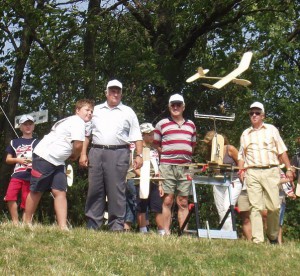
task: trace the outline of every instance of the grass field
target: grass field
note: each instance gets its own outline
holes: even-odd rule
[[[155,234],[116,233],[89,231],[83,228],[75,228],[68,232],[63,232],[54,227],[48,226],[36,226],[32,229],[21,227],[16,227],[3,222],[0,226],[0,242],[1,246],[0,265],[0,275],[298,275],[300,268],[300,241],[285,242],[283,246],[272,246],[267,243],[258,245],[241,240],[210,240],[187,236],[179,237],[175,236],[162,237]]]

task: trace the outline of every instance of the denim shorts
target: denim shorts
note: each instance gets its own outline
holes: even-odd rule
[[[63,165],[56,166],[47,161],[41,157],[35,154],[33,154],[32,168],[31,173],[30,187],[30,191],[37,192],[42,192],[49,191],[53,189],[61,191],[67,191],[67,177],[65,171],[65,166]]]
[[[162,213],[162,199],[160,196],[158,185],[150,182],[150,186],[149,195],[147,199],[140,199],[139,196],[139,186],[137,186],[137,212],[142,213],[147,213],[147,210],[149,210],[154,213]]]

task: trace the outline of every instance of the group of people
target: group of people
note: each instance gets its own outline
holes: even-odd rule
[[[123,231],[126,220],[126,187],[130,184],[136,192],[137,215],[140,232],[146,232],[146,213],[150,211],[154,212],[158,231],[162,235],[170,233],[172,207],[175,202],[178,207],[178,223],[182,226],[188,214],[188,200],[191,188],[191,181],[187,179],[185,165],[191,163],[196,143],[196,127],[194,123],[183,116],[185,105],[184,98],[179,94],[172,95],[169,99],[168,105],[170,116],[159,121],[154,128],[150,122],[139,125],[138,118],[133,110],[121,102],[123,85],[117,79],[108,82],[105,92],[106,99],[104,103],[95,106],[93,101],[84,99],[76,103],[75,114],[54,124],[49,134],[40,141],[33,139],[34,119],[26,114],[20,120],[21,138],[13,140],[7,150],[7,163],[16,165],[5,198],[14,223],[18,224],[17,203],[18,194],[22,189],[22,199],[21,208],[26,208],[22,219],[26,224],[30,224],[43,192],[50,190],[54,198],[54,206],[58,226],[62,229],[67,229],[67,202],[66,198],[67,182],[65,160],[78,160],[81,167],[88,168],[88,191],[86,200],[85,213],[87,220],[87,228],[97,230],[103,225],[106,206],[108,213],[108,228],[112,231]],[[280,164],[284,164],[286,168],[286,176],[292,184],[295,172],[288,158],[287,149],[276,128],[272,125],[262,122],[265,116],[264,105],[256,101],[250,107],[249,112],[251,127],[245,130],[241,136],[239,152],[234,146],[225,143],[224,155],[223,159],[224,163],[238,165],[240,169],[234,176],[232,187],[233,201],[229,203],[224,189],[214,186],[214,196],[220,219],[224,217],[229,204],[236,204],[242,189],[247,189],[251,227],[251,233],[248,238],[257,243],[264,241],[264,231],[262,219],[262,210],[267,209],[266,234],[271,243],[278,242],[280,204],[279,200]],[[139,180],[143,163],[145,148],[150,150],[151,176],[148,198],[140,197]],[[214,132],[206,134],[204,141],[210,145]],[[223,226],[223,230],[231,230],[230,216]],[[158,176],[158,181],[154,180]]]

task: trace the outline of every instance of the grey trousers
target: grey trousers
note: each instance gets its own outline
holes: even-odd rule
[[[110,230],[115,231],[123,230],[124,224],[124,220],[126,209],[126,177],[129,166],[130,154],[130,149],[119,149],[115,150],[107,149],[91,148],[89,155],[89,168],[88,177],[89,185],[85,209],[85,213],[88,219],[87,226],[88,228],[97,229],[102,225],[106,202],[106,195],[108,199],[108,225]]]

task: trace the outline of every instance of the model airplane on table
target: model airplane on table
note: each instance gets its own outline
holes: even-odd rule
[[[242,55],[243,56],[239,65],[235,70],[223,77],[214,77],[205,75],[209,72],[209,69],[204,69],[201,67],[198,68],[198,72],[194,75],[187,79],[186,82],[192,82],[200,78],[201,79],[213,79],[220,80],[215,83],[216,84],[210,85],[212,84],[203,83],[201,84],[209,88],[214,88],[219,89],[221,88],[230,82],[240,85],[244,86],[248,86],[252,83],[250,81],[243,79],[235,78],[238,76],[249,68],[253,53],[251,52],[247,52]]]

